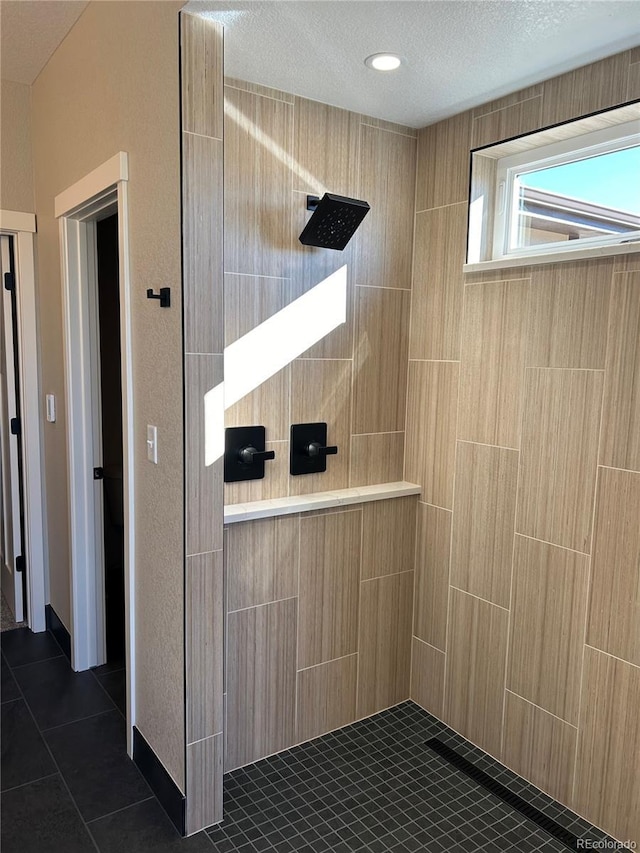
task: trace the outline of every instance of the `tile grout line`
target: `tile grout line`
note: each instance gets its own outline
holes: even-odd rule
[[[517,692],[509,688],[505,688],[505,692],[509,693],[557,720],[574,729],[577,731],[578,726],[569,722],[565,719],[549,711],[542,706],[534,702]],[[515,773],[517,771],[511,771]]]
[[[579,747],[581,739],[581,731],[580,726],[583,707],[584,679],[591,591],[592,584],[596,513],[598,502],[598,492],[600,481],[600,467],[598,463],[600,458],[605,397],[606,371],[602,370],[602,386],[600,400],[600,412],[595,457],[595,477],[593,487],[592,510],[589,531],[589,542],[590,552],[588,556],[588,570],[583,632],[582,652],[580,664],[580,674],[578,696],[577,719],[577,730],[571,787],[571,803],[575,804],[578,781],[578,769]],[[609,349],[610,325],[613,297],[613,271],[609,289],[609,299],[607,317],[607,336],[605,348],[605,367]]]
[[[121,711],[114,706],[114,707],[83,717],[65,722],[45,729],[40,729],[40,732],[43,734],[58,730],[68,726],[77,724],[103,715],[112,713],[116,711],[122,716]],[[112,703],[113,701],[110,696],[109,698]]]
[[[509,670],[511,646],[511,635],[513,620],[513,604],[515,581],[515,557],[517,538],[520,478],[522,463],[522,450],[525,414],[525,406],[524,395],[526,384],[526,367],[522,367],[520,411],[518,435],[520,447],[518,451],[516,478],[516,484],[514,496],[513,530],[510,575],[510,585],[505,657],[505,668],[503,686],[503,695],[501,729],[500,736],[500,756],[504,758],[507,695],[509,679]],[[527,304],[530,294],[530,290],[527,294]]]
[[[36,779],[32,779],[26,782],[5,789],[3,788],[1,792],[1,797],[8,793],[23,788],[41,781],[55,777],[59,775],[59,771],[57,770],[52,773],[45,775]]]
[[[129,804],[104,815],[97,817],[85,822],[88,829],[90,824],[93,824],[105,818],[108,818],[139,805],[142,803],[150,801],[155,801],[156,797],[152,792],[152,795],[134,803]]]

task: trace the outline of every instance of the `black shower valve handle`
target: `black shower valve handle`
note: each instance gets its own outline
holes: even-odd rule
[[[312,440],[305,448],[306,454],[310,457],[324,456],[331,455],[336,455],[338,452],[338,446],[323,446],[318,442]]]
[[[238,456],[241,462],[250,465],[256,462],[261,461],[271,460],[275,459],[275,451],[271,450],[259,451],[253,446],[249,445],[240,449],[238,452]]]

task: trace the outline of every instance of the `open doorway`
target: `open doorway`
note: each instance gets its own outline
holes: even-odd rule
[[[100,406],[101,416],[99,426],[101,451],[101,475],[103,486],[102,519],[104,558],[104,590],[106,661],[110,668],[124,666],[125,648],[124,522],[122,404],[118,231],[118,217],[116,213],[96,222],[99,361]]]
[[[14,258],[13,237],[2,235],[0,239],[1,273],[0,316],[0,538],[1,578],[3,606],[7,605],[14,623],[22,623],[27,613],[26,561],[24,552],[25,528],[22,433],[21,426],[21,399],[18,335],[18,316],[16,296],[17,281]]]
[[[119,670],[121,706],[126,704],[128,753],[132,755],[132,728],[135,723],[135,579],[134,442],[131,307],[128,237],[128,156],[122,151],[57,196],[54,207],[60,226],[63,293],[67,442],[69,485],[71,604],[71,663],[75,672],[106,665],[101,674]]]

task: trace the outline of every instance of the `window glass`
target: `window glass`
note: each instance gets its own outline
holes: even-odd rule
[[[513,213],[509,237],[509,250],[547,244],[556,244],[579,239],[631,233],[640,230],[640,144],[554,166],[515,173],[513,187]]]

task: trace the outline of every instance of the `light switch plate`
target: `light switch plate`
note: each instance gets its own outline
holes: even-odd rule
[[[147,425],[147,459],[156,465],[158,461],[157,426],[152,425]]]

